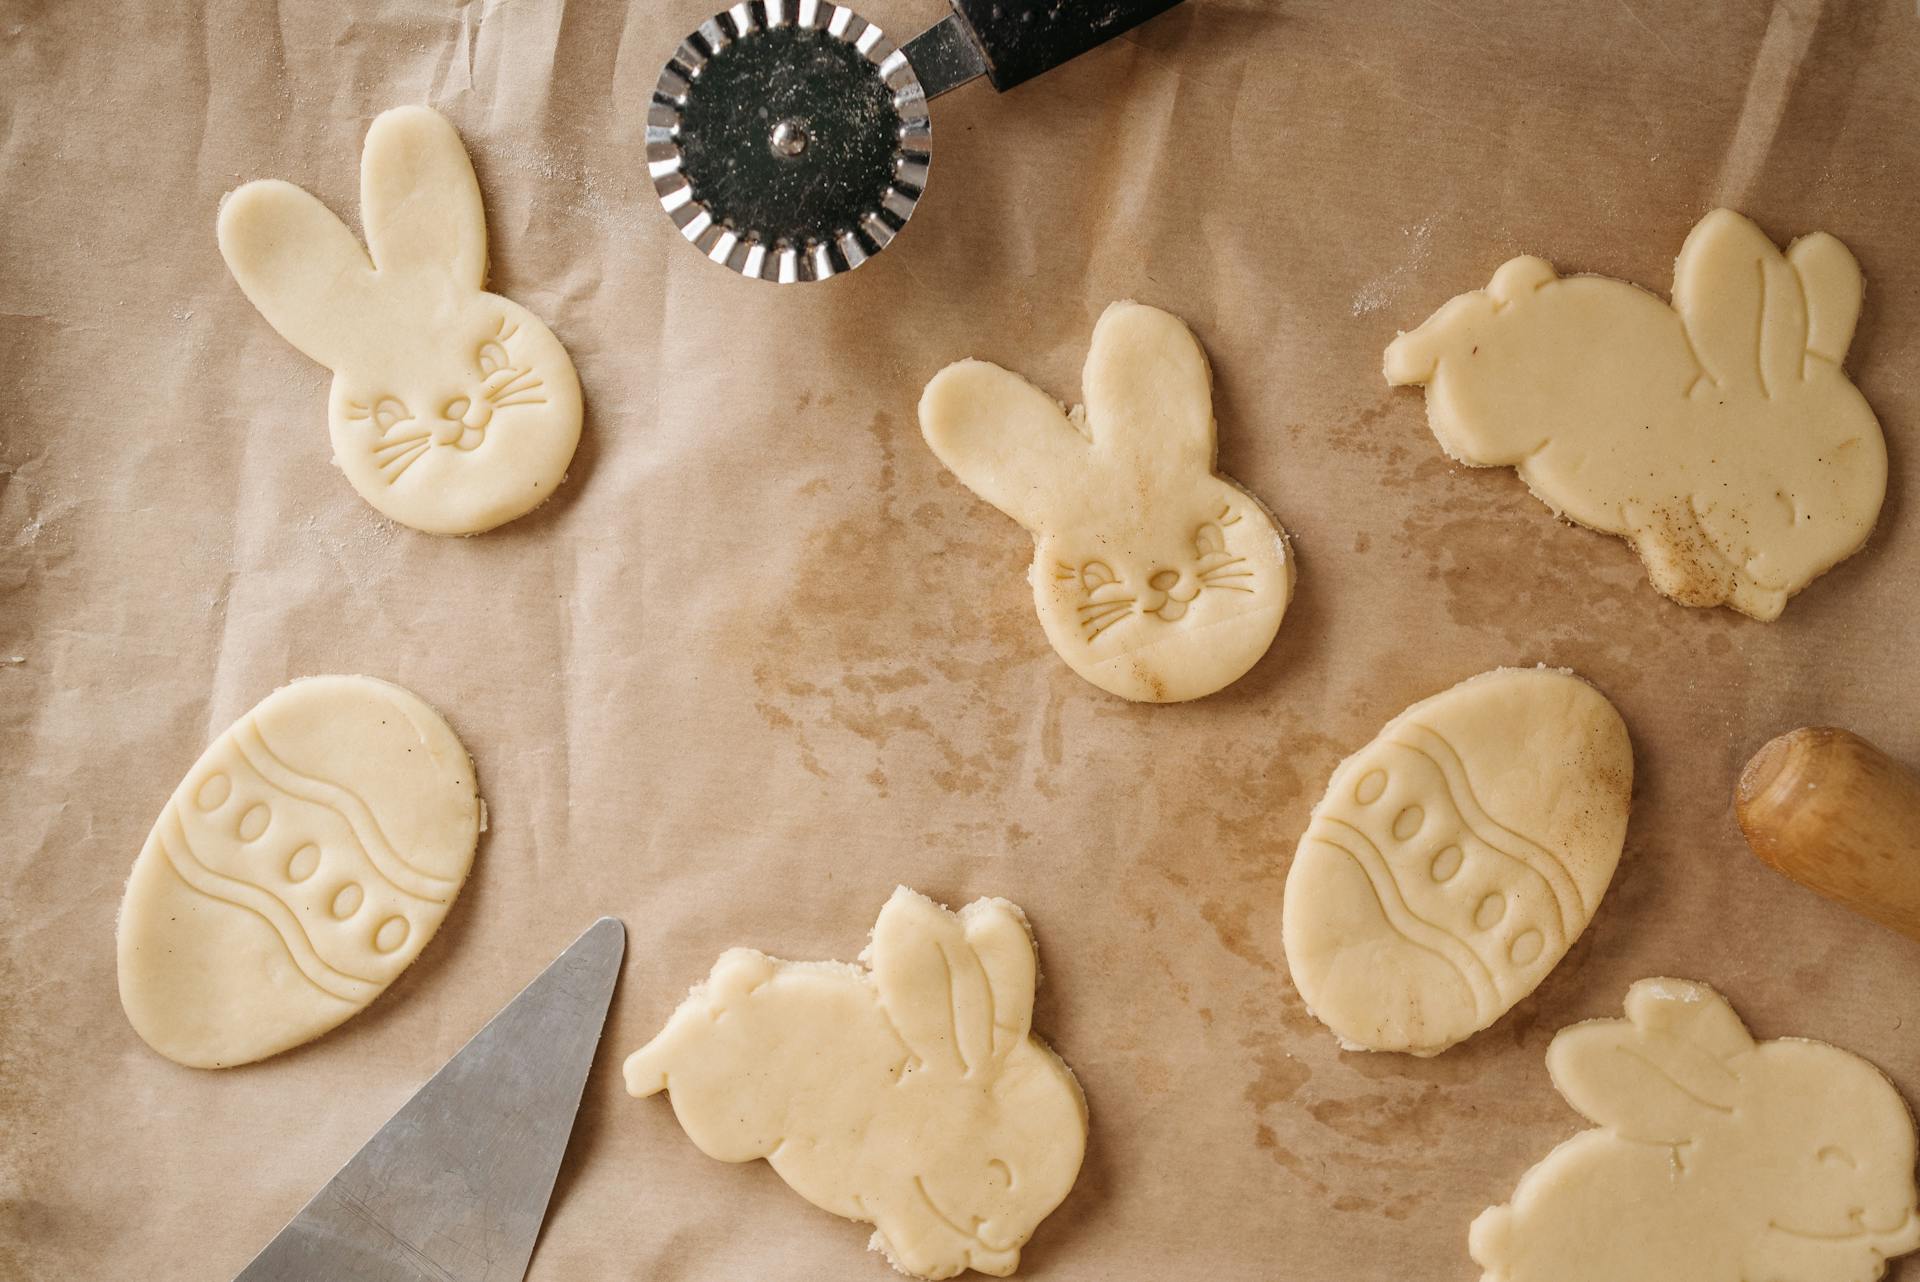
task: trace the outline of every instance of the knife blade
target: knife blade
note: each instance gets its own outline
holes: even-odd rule
[[[238,1282],[518,1282],[527,1269],[603,1027],[625,945],[624,926],[606,916],[590,927],[463,1047],[373,1136],[239,1275]]]

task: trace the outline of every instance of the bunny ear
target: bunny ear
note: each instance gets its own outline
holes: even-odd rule
[[[1095,328],[1084,377],[1087,418],[1096,448],[1123,450],[1145,475],[1211,473],[1216,445],[1209,367],[1199,343],[1179,317],[1152,307],[1122,300],[1107,307]]]
[[[924,438],[942,463],[974,492],[1033,532],[1048,526],[1082,481],[1090,457],[1086,441],[1072,425],[1060,405],[1019,376],[988,362],[964,359],[940,371],[928,384],[917,407]]]
[[[993,1054],[1002,1059],[1030,1035],[1035,991],[1038,977],[1037,957],[1030,930],[1018,908],[1003,899],[982,900],[967,906],[960,915],[965,937],[984,969],[992,1001],[991,1013]]]
[[[1801,237],[1790,246],[1786,257],[1798,276],[1805,296],[1808,314],[1807,352],[1840,365],[1849,347],[1863,299],[1865,283],[1857,260],[1840,240],[1823,232]]]
[[[1673,302],[1695,351],[1713,382],[1721,388],[1754,391],[1770,397],[1778,387],[1801,380],[1808,335],[1808,312],[1799,277],[1768,237],[1746,217],[1722,208],[1705,216],[1689,235],[1676,262]]]
[[[985,970],[954,916],[927,898],[900,886],[884,907],[875,926],[869,954],[882,1005],[909,1049],[931,1071],[962,1077],[991,1063],[993,1047],[993,998]]]
[[[357,344],[361,314],[373,284],[372,268],[366,254],[340,219],[305,191],[281,180],[250,181],[226,197],[218,213],[217,234],[221,253],[241,289],[277,332],[313,360],[336,370]]]
[[[484,283],[487,265],[484,214],[480,191],[467,153],[451,123],[434,111],[418,106],[387,110],[372,123],[363,148],[361,174],[361,212],[374,265],[382,272],[408,273],[431,269],[447,273],[458,285],[478,291]]]
[[[1722,997],[1701,985],[1658,979],[1637,982],[1627,998],[1628,1020],[1591,1021],[1562,1030],[1549,1047],[1546,1066],[1558,1090],[1583,1115],[1633,1141],[1676,1144],[1696,1138],[1715,1117],[1731,1113],[1737,1097],[1741,1065],[1736,1057],[1753,1049],[1753,1040]]]
[[[1689,981],[1657,978],[1638,981],[1630,987],[1623,1006],[1631,1024],[1651,1036],[1670,1038],[1723,1064],[1755,1048],[1754,1039],[1726,999],[1707,986]]]

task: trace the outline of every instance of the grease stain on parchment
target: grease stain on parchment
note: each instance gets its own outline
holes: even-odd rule
[[[989,678],[1045,644],[1026,600],[985,591],[1007,580],[1007,565],[1025,563],[1031,547],[1019,533],[980,522],[1000,540],[966,529],[952,515],[972,497],[940,495],[915,480],[910,491],[933,496],[914,502],[902,495],[900,441],[918,442],[918,433],[884,409],[871,415],[859,466],[828,484],[812,483],[800,490],[837,514],[805,534],[776,606],[787,624],[776,645],[765,643],[761,629],[742,629],[742,635],[760,637],[751,659],[755,709],[765,725],[789,740],[800,768],[820,779],[861,782],[879,799],[889,798],[904,774],[930,781],[944,794],[974,800],[992,797],[1018,780],[1026,716],[970,697]],[[993,822],[968,835],[1009,836],[1003,823]]]
[[[1755,626],[1725,610],[1686,610],[1654,595],[1633,552],[1616,538],[1581,528],[1541,510],[1509,469],[1470,469],[1447,458],[1427,428],[1420,396],[1388,391],[1323,434],[1336,452],[1365,460],[1379,488],[1395,496],[1388,509],[1399,517],[1391,548],[1417,561],[1453,623],[1497,640],[1502,661],[1566,665],[1599,684],[1611,696],[1626,694],[1649,682],[1662,682],[1689,663],[1738,661],[1740,629]],[[1377,535],[1363,546],[1356,537],[1355,551],[1377,546]]]

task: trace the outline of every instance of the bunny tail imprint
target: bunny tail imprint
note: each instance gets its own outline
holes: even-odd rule
[[[1589,923],[1619,861],[1627,823],[1634,760],[1625,726],[1607,698],[1569,671],[1542,669],[1495,669],[1411,706],[1337,767],[1298,847],[1285,886],[1282,939],[1291,976],[1307,1007],[1350,1049],[1435,1055],[1489,1025],[1537,987]]]
[[[1541,258],[1517,257],[1500,268],[1487,288],[1457,297],[1386,350],[1385,373],[1390,385],[1425,384],[1430,426],[1449,456],[1471,466],[1515,466],[1535,496],[1567,520],[1627,539],[1640,555],[1658,592],[1684,605],[1729,606],[1762,621],[1776,619],[1789,597],[1864,545],[1885,495],[1887,463],[1881,425],[1842,367],[1864,294],[1860,269],[1842,242],[1822,232],[1802,237],[1783,254],[1751,221],[1724,208],[1710,213],[1692,230],[1676,262],[1672,307],[1636,286],[1597,276],[1561,277]]]
[[[583,410],[577,375],[566,351],[544,323],[518,304],[484,290],[488,263],[484,211],[473,167],[454,127],[427,107],[404,107],[381,114],[368,131],[361,162],[361,214],[368,242],[364,250],[340,219],[304,190],[278,180],[251,181],[225,197],[217,220],[220,251],[246,296],[283,338],[334,373],[327,411],[335,462],[365,500],[393,520],[430,534],[477,534],[523,515],[547,500],[563,480],[579,439]]]
[[[1036,543],[1030,578],[1039,617],[1053,647],[1079,675],[1107,691],[1135,701],[1174,702],[1212,694],[1243,675],[1269,649],[1291,597],[1293,570],[1284,533],[1259,501],[1214,471],[1216,444],[1209,369],[1201,347],[1181,320],[1163,311],[1128,301],[1109,305],[1096,326],[1084,373],[1085,407],[1070,411],[1017,375],[984,361],[964,360],[943,370],[928,384],[918,406],[923,434],[939,460],[973,491],[1027,528]]]
[[[1632,984],[1625,999],[1626,1019],[1589,1021],[1561,1030],[1546,1052],[1549,1074],[1564,1099],[1597,1126],[1561,1144],[1522,1176],[1510,1202],[1485,1211],[1471,1226],[1468,1245],[1487,1282],[1868,1282],[1883,1275],[1888,1258],[1920,1248],[1920,1213],[1915,1184],[1916,1138],[1912,1114],[1892,1083],[1865,1059],[1823,1043],[1795,1038],[1756,1042],[1724,998],[1702,983],[1654,977]]]
[[[259,1060],[319,1036],[364,1008],[416,958],[440,926],[470,868],[484,814],[470,759],[452,730],[434,709],[399,687],[364,676],[326,676],[299,680],[268,696],[216,739],[176,787],[136,860],[121,907],[117,942],[120,997],[133,1027],[156,1051],[184,1065],[213,1068]]]
[[[1016,1271],[1022,1245],[1072,1188],[1088,1137],[1085,1100],[1070,1070],[1030,1029],[1038,957],[1025,916],[1005,899],[979,899],[956,914],[902,886],[883,907],[861,964],[781,961],[744,947],[727,951],[653,1039],[625,1062],[626,1087],[636,1098],[667,1091],[680,1124],[702,1152],[727,1162],[764,1158],[795,1191],[819,1208],[876,1226],[870,1245],[903,1274],[949,1279],[969,1268],[1001,1277]]]

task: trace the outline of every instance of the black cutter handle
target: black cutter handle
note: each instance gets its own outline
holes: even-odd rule
[[[988,76],[996,90],[1004,91],[1065,62],[1173,7],[1181,0],[952,0],[952,5],[984,52]]]

